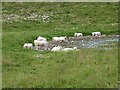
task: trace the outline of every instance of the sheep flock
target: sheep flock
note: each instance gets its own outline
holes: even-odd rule
[[[37,40],[32,41],[34,42],[34,44],[30,43],[25,43],[23,46],[23,48],[27,48],[36,50],[45,51],[43,50],[57,51],[69,51],[76,50],[80,49],[76,46],[71,47],[67,46],[69,47],[65,47],[61,44],[65,43],[69,43],[69,38],[76,39],[74,38],[78,38],[78,41],[82,42],[84,42],[83,37],[84,39],[83,33],[74,33],[74,37],[69,37],[65,36],[55,37],[52,38],[52,41],[47,41],[47,39],[41,36],[39,36],[35,39]],[[92,41],[92,39],[97,38],[103,36],[104,37],[107,35],[101,35],[101,32],[97,32],[99,31],[95,32],[92,32],[91,35],[93,35],[87,38],[90,38]],[[71,43],[74,43],[74,40],[72,40]],[[81,41],[80,40],[81,38]]]

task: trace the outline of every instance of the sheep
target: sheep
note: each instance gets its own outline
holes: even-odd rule
[[[44,45],[45,47],[44,46],[45,50],[47,50],[48,42],[46,41],[42,41],[34,40],[34,44],[36,48],[36,50],[40,50],[38,49],[43,47]],[[39,46],[40,46],[40,47],[39,48]]]
[[[67,37],[68,36],[63,37],[62,35],[61,37],[58,37],[62,40],[60,41],[65,41]]]
[[[60,41],[62,40],[58,37],[53,37],[52,40],[55,41]]]
[[[51,51],[62,51],[63,49],[63,47],[61,46],[56,46],[54,47],[53,47]]]
[[[63,37],[63,36],[59,37],[53,37],[52,40],[58,42],[62,42],[62,41],[66,42],[67,40],[66,41],[67,36]]]
[[[25,48],[31,48],[32,49],[33,48],[33,44],[31,43],[26,43],[22,46]]]
[[[39,41],[47,41],[47,39],[43,37],[40,36],[36,39]]]
[[[42,41],[34,40],[34,45],[37,46],[47,46],[48,44],[48,42],[46,41]]]
[[[74,33],[74,37],[80,37],[84,35],[81,33]]]
[[[67,36],[63,37],[64,36],[60,37],[61,41],[67,42],[68,40],[67,41]]]
[[[101,36],[101,32],[92,32],[92,36]]]
[[[65,48],[61,51],[67,51],[76,50],[77,48],[78,47],[74,47],[72,48]]]

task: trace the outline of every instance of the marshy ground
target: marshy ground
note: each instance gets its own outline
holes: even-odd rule
[[[69,37],[65,40],[67,40],[67,42],[61,42],[49,41],[47,46],[44,46],[40,47],[42,46],[35,47],[34,45],[33,49],[36,50],[44,51],[45,50],[51,50],[53,47],[58,46],[62,46],[64,48],[68,48],[77,47],[78,49],[85,48],[90,48],[105,49],[112,49],[110,48],[118,46],[119,36],[120,35],[106,35],[108,36],[104,35],[99,37],[91,36],[76,37]]]

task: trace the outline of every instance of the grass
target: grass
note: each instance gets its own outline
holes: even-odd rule
[[[3,68],[3,87],[42,87],[46,88],[55,87],[60,87],[60,88],[64,87],[68,88],[69,87],[80,87],[91,88],[89,87],[98,88],[108,88],[117,87],[115,86],[116,84],[118,75],[117,74],[118,68],[117,55],[118,55],[116,51],[117,49],[108,50],[84,49],[83,50],[70,52],[60,52],[56,53],[52,52],[36,52],[31,51],[31,53],[26,51],[18,53],[14,53],[17,55],[11,58],[15,60],[10,60],[10,56],[8,61],[5,57],[8,58],[8,56],[3,56],[5,60],[3,63],[4,67]],[[36,55],[41,55],[44,57],[40,58],[37,58]]]
[[[78,51],[64,52],[53,52],[47,51],[43,52],[26,49],[23,49],[22,46],[25,42],[32,42],[39,35],[43,36],[49,40],[54,36],[58,36],[62,35],[73,36],[73,32],[81,32],[85,35],[91,35],[91,31],[99,31],[107,35],[112,34],[117,34],[118,32],[117,28],[118,18],[118,3],[3,3],[3,19],[2,46],[3,57],[2,66],[2,72],[3,76],[2,85],[4,88],[7,87],[26,87],[55,88],[60,88],[64,87],[69,88],[84,88],[82,87],[89,88],[91,87],[96,88],[110,88],[117,87],[116,83],[118,78],[118,56],[117,47],[110,50],[90,49],[82,49]],[[38,15],[50,15],[50,20],[43,22],[39,16],[37,20],[23,20],[23,18],[29,17],[33,12]],[[17,22],[15,19],[7,20],[7,15],[10,17],[11,14],[22,15]],[[52,12],[54,14],[49,14]]]

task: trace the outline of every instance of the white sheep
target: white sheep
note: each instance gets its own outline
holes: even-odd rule
[[[62,36],[60,37],[61,41],[67,42],[68,40],[67,41],[67,36],[62,37],[64,36]]]
[[[48,44],[48,42],[46,41],[42,41],[34,40],[34,45],[37,46],[47,46]]]
[[[55,41],[60,41],[62,40],[58,37],[53,37],[52,40]]]
[[[32,49],[33,48],[33,44],[31,43],[26,43],[22,46],[25,48],[31,48]]]
[[[56,46],[54,47],[53,47],[51,51],[62,51],[63,49],[63,47],[61,46]]]
[[[63,37],[63,36],[59,37],[53,37],[52,40],[58,42],[58,41],[60,42],[64,41],[65,43],[67,40],[66,41],[67,36]]]
[[[101,32],[92,32],[92,36],[101,36]]]
[[[72,47],[74,48],[65,48],[61,51],[66,51],[77,50],[77,47]]]
[[[84,35],[81,33],[74,33],[74,37],[80,37]]]
[[[36,39],[39,41],[47,41],[47,39],[43,37],[40,36]]]

